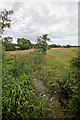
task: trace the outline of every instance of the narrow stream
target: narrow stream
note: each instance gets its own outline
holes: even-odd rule
[[[46,102],[47,102],[50,109],[52,109],[51,116],[49,117],[56,118],[62,118],[63,119],[64,118],[64,114],[62,109],[58,101],[57,96],[56,94],[52,95],[53,94],[48,93],[48,91],[46,87],[40,79],[34,79],[35,88],[37,92],[39,97],[43,104],[43,107],[46,107]]]

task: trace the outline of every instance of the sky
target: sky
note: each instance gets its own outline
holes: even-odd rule
[[[0,11],[5,10],[3,9],[9,10],[13,10],[14,12],[14,14],[10,16],[10,17],[12,21],[12,26],[9,30],[9,28],[6,28],[3,35],[4,37],[8,36],[13,37],[13,43],[15,43],[17,42],[17,38],[22,38],[22,37],[27,39],[31,41],[32,43],[36,43],[37,37],[43,34],[47,33],[51,41],[47,43],[49,44],[53,44],[68,45],[66,44],[74,45],[78,45],[78,2],[16,2],[16,0],[13,2],[0,2]]]

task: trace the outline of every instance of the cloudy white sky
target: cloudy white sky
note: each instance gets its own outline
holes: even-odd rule
[[[1,2],[0,5],[0,11],[2,11],[4,9],[10,10],[12,9],[14,10],[14,14],[12,15],[11,16],[12,23],[16,23],[13,25],[12,25],[11,29],[5,29],[4,36],[10,36],[14,38],[14,41],[12,42],[16,42],[17,40],[17,38],[21,38],[23,37],[30,40],[34,44],[38,36],[43,35],[41,34],[47,33],[49,36],[51,40],[52,41],[48,43],[51,44],[57,44],[64,45],[68,44],[73,45],[77,45],[78,43],[78,3],[76,2],[5,2]]]

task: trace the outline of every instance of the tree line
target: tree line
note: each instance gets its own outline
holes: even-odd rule
[[[54,48],[65,48],[76,47],[78,46],[72,46],[68,44],[66,45],[59,45],[53,44],[49,45],[48,46],[47,41],[50,41],[50,38],[46,37],[48,36],[48,34],[44,34],[41,36],[37,37],[37,43],[36,44],[32,44],[30,41],[30,40],[23,38],[17,38],[17,43],[11,43],[13,42],[13,38],[8,36],[9,37],[4,37],[2,41],[3,44],[5,48],[5,51],[22,50],[26,50],[34,48],[38,50],[39,51],[46,51],[47,49]]]
[[[14,13],[13,10],[11,10],[7,11],[6,9],[0,13],[0,37],[2,41],[2,45],[4,46],[5,50],[6,51],[19,50],[17,49],[21,50],[25,50],[33,48],[38,49],[36,50],[41,51],[45,53],[46,53],[46,50],[52,48],[56,48],[61,47],[68,48],[72,47],[72,46],[68,44],[69,45],[60,46],[62,45],[51,44],[53,45],[48,45],[48,43],[46,42],[50,41],[50,37],[49,39],[48,34],[44,34],[41,36],[37,37],[37,42],[36,40],[37,43],[36,44],[32,44],[30,41],[30,40],[23,38],[17,38],[17,44],[11,42],[13,42],[13,38],[8,36],[9,37],[6,37],[2,38],[2,35],[6,27],[9,28],[11,27],[11,20],[9,16]]]
[[[6,51],[10,51],[19,49],[20,50],[25,50],[33,48],[32,47],[32,45],[30,41],[24,38],[17,38],[17,44],[15,43],[11,43],[13,42],[13,38],[11,37],[4,37],[2,41],[2,42],[4,46]]]

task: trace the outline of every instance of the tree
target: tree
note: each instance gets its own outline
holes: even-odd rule
[[[43,51],[41,52],[46,53],[46,52],[48,46],[47,41],[50,41],[50,38],[48,38],[48,34],[44,34],[41,36],[37,37],[37,43],[36,47],[37,49]]]
[[[24,50],[26,49],[30,49],[31,47],[31,42],[29,40],[22,38],[18,38],[17,41],[19,47]]]
[[[68,44],[67,43],[66,48],[69,48],[72,47]]]
[[[48,46],[50,46],[50,48],[58,48],[63,46],[60,45],[52,44]]]
[[[5,50],[11,50],[13,46],[12,46],[11,42],[12,44],[13,38],[11,37],[4,37],[3,42],[4,47],[5,45]]]
[[[9,15],[13,14],[13,10],[11,10],[7,11],[6,9],[0,13],[0,33],[3,34],[4,28],[8,27],[9,29],[11,26],[11,21],[9,17]]]
[[[3,42],[10,43],[13,41],[13,38],[8,36],[9,37],[4,37]]]
[[[0,42],[2,43],[3,43],[2,38],[2,33],[3,35],[4,30],[6,27],[9,28],[11,27],[11,21],[9,15],[13,14],[13,10],[11,10],[7,11],[6,9],[0,13]],[[1,42],[1,41],[2,41],[2,42]]]

